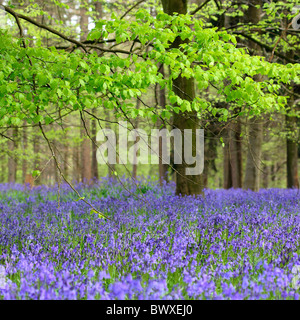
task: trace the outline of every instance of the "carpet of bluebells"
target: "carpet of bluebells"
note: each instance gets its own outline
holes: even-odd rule
[[[297,284],[300,261],[300,193],[296,190],[273,189],[256,192],[237,190],[205,190],[205,197],[178,197],[174,195],[174,186],[171,182],[162,188],[154,182],[144,180],[134,183],[124,179],[120,182],[104,179],[91,186],[81,184],[75,185],[81,194],[99,210],[110,217],[111,221],[101,219],[65,185],[51,187],[41,186],[30,189],[21,185],[0,184],[0,299],[175,299],[299,299],[299,290]]]

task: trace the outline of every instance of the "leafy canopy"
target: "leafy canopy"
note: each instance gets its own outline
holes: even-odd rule
[[[115,109],[132,118],[137,116],[152,117],[155,121],[159,111],[162,117],[169,118],[172,112],[181,112],[195,110],[202,116],[206,113],[218,114],[221,120],[226,120],[229,114],[227,109],[216,108],[203,98],[199,97],[182,99],[173,92],[173,80],[180,76],[188,78],[194,78],[200,91],[212,87],[232,105],[241,106],[243,113],[256,114],[281,110],[286,104],[286,98],[278,94],[280,83],[299,82],[300,64],[282,65],[265,61],[264,57],[248,55],[244,48],[237,48],[235,37],[223,31],[219,32],[212,28],[204,28],[202,22],[189,15],[178,15],[170,16],[160,11],[156,17],[151,16],[147,10],[139,9],[131,21],[120,19],[113,14],[111,20],[98,20],[93,30],[89,33],[87,41],[79,46],[75,44],[72,51],[60,50],[53,46],[48,48],[37,39],[25,37],[25,47],[23,40],[6,30],[0,28],[0,126],[9,125],[18,126],[24,119],[29,123],[39,123],[48,124],[55,121],[55,114],[47,112],[53,106],[65,113],[102,106],[108,109]],[[167,88],[170,103],[158,111],[157,107],[144,104],[137,110],[134,101],[157,84]],[[117,45],[111,49],[106,49],[97,42],[114,39]],[[169,67],[170,73],[164,78],[159,70],[161,63]],[[179,36],[184,42],[178,50],[170,45]],[[253,80],[253,76],[259,76],[260,81]]]

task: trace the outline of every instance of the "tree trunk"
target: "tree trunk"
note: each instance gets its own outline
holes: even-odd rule
[[[260,174],[261,158],[263,134],[263,120],[257,117],[254,117],[249,120],[248,131],[248,149],[247,156],[245,177],[244,184],[244,189],[250,189],[254,191],[258,191],[260,182]],[[261,0],[251,0],[251,3],[244,17],[245,23],[249,23],[256,24],[259,22],[261,14],[261,8],[257,8],[256,5],[262,5]],[[261,54],[261,49],[259,45],[249,40],[248,45],[250,51],[255,54]],[[259,76],[254,78],[255,81],[261,81]]]
[[[80,173],[80,162],[79,151],[79,147],[76,143],[73,147],[73,175],[72,173],[73,179],[77,182],[79,182],[81,176]]]
[[[263,182],[263,188],[267,189],[269,185],[269,166],[265,165],[263,167],[263,179],[262,184]],[[266,158],[265,160],[267,160]]]
[[[299,188],[298,169],[298,143],[299,135],[297,123],[298,121],[297,117],[286,115],[286,126],[288,133],[286,142],[287,166],[287,188]],[[296,106],[294,105],[295,101],[295,94],[293,93],[299,94],[300,86],[295,84],[292,87],[292,93],[287,93],[290,97],[288,103],[288,107],[290,107],[291,112],[298,111]],[[283,38],[286,39],[287,37],[286,32],[289,22],[287,18],[282,20],[284,30],[283,33]],[[286,53],[289,58],[294,58],[294,51],[290,50]],[[285,14],[288,14],[287,10],[285,10]]]
[[[162,139],[161,137],[159,144],[159,178],[160,186],[162,186],[164,181],[168,182],[168,166],[170,165],[162,163],[163,150],[162,149]],[[158,89],[156,93],[159,98],[159,105],[164,108],[166,104],[166,97],[165,88],[163,88],[158,85],[157,87]],[[166,127],[160,119],[159,118],[157,125],[158,129],[165,129]],[[164,67],[162,64],[160,71],[163,77],[165,76]]]
[[[298,169],[298,137],[297,130],[298,132],[297,125],[297,117],[292,117],[286,116],[286,122],[287,130],[289,131],[288,135],[289,135],[286,142],[287,152],[287,188],[299,188]]]
[[[241,124],[239,119],[235,120],[237,121],[231,123],[228,127],[227,131],[227,135],[224,140],[225,144],[224,151],[224,189],[235,188],[242,188],[242,152],[241,129]]]
[[[224,178],[223,185],[224,189],[228,189],[232,187],[232,179],[230,162],[229,147],[229,131],[228,129],[224,131],[226,135],[223,140],[225,145],[223,151],[223,180]]]
[[[81,181],[86,183],[90,183],[91,181],[92,176],[91,167],[91,142],[88,136],[86,130],[90,135],[90,123],[89,119],[83,119],[84,123],[83,124],[81,120],[81,137],[83,140],[81,146]],[[80,17],[81,41],[86,40],[86,39],[88,32],[88,16],[86,15],[87,9],[81,6],[80,11]]]
[[[262,180],[262,186],[265,190],[266,189],[269,187],[269,182],[271,173],[270,160],[271,162],[270,152],[268,149],[266,150],[264,150],[262,154],[262,158],[264,163],[263,165]],[[265,133],[263,143],[267,143],[270,141],[270,137],[269,130],[266,130]],[[267,116],[265,117],[266,121],[266,127],[270,128],[271,124],[271,121],[268,121]]]
[[[27,152],[28,144],[27,129],[25,126],[23,129],[23,152],[22,169],[22,179],[23,183],[25,183],[25,179],[27,174]],[[23,123],[26,125],[26,122]]]
[[[250,189],[254,191],[258,191],[259,189],[260,178],[261,156],[262,151],[263,129],[263,124],[262,120],[257,117],[252,118],[248,128],[248,149],[246,167],[244,186],[244,189]]]
[[[224,143],[225,143],[224,149],[223,166],[224,169],[223,174],[223,179],[224,185],[222,186],[226,189],[233,188],[242,188],[242,149],[241,126],[241,122],[239,117],[235,120],[234,120],[227,124],[225,131]],[[240,22],[241,18],[240,16],[235,17],[228,15],[224,15],[223,22],[225,28],[229,28],[235,26]],[[232,13],[236,10],[233,8],[228,8],[228,13]],[[235,113],[240,112],[240,108],[236,108]]]
[[[6,156],[4,155],[3,154],[0,158],[1,167],[0,178],[0,183],[4,183],[6,179],[5,178],[5,172],[6,174],[5,166],[5,162]]]
[[[132,179],[136,180],[137,176],[137,153],[137,146],[135,141],[134,143],[134,152],[133,157],[132,174]],[[139,121],[138,122],[138,118],[139,117],[135,118],[133,125],[134,124],[134,129],[138,129],[138,125]],[[140,100],[137,99],[136,104],[136,109],[139,109],[140,105]]]
[[[113,178],[117,177],[115,175],[116,168],[115,164],[111,164],[109,163],[107,164],[108,168],[108,174],[109,178]],[[110,117],[110,113],[111,112],[107,111],[107,116],[106,114],[105,120],[107,121],[106,124],[106,128],[111,129],[112,127],[111,123],[110,122],[111,118]]]
[[[176,195],[190,195],[203,194],[203,178],[201,174],[197,175],[186,175],[186,168],[192,167],[192,165],[188,165],[185,161],[183,152],[185,145],[184,139],[183,138],[182,149],[182,163],[173,165],[177,171],[176,174]],[[195,155],[196,137],[196,129],[199,129],[199,120],[195,111],[173,114],[173,123],[174,127],[180,129],[183,134],[183,129],[193,129],[192,145],[193,152]],[[173,80],[173,89],[176,95],[183,99],[189,100],[193,100],[195,96],[194,78],[188,79],[180,76]],[[163,9],[166,14],[173,15],[174,13],[187,14],[187,0],[162,0]],[[178,36],[172,45],[173,48],[178,48],[183,42]]]
[[[274,182],[275,182],[276,178],[276,170],[275,166],[276,168],[276,164],[277,163],[271,165],[271,167],[270,172],[271,170],[271,181]]]
[[[92,143],[92,179],[97,180],[99,179],[98,169],[97,156],[96,157],[97,151],[96,138],[97,130],[97,126],[96,119],[92,118],[94,119],[91,119],[91,136],[93,140]],[[94,109],[93,114],[97,113],[96,112],[96,109]]]
[[[54,184],[57,183],[58,183],[58,169],[54,160],[53,158],[52,162],[53,168],[53,174]]]
[[[66,145],[65,143],[63,147],[64,148],[63,155],[63,168],[65,177],[69,178],[68,177],[69,171],[69,149],[70,151],[69,146],[67,142]],[[67,140],[71,138],[69,137],[68,136],[67,131],[66,133],[66,138],[65,136],[66,141],[69,141]]]
[[[40,158],[41,152],[40,148],[41,144],[40,140],[39,131],[35,130],[33,132],[34,136],[33,141],[33,149],[35,158],[34,161],[34,170],[39,170],[41,169]],[[41,184],[41,176],[39,176],[35,181],[36,184]]]
[[[16,182],[17,166],[17,162],[15,152],[16,154],[17,142],[18,129],[14,128],[9,130],[10,135],[13,141],[9,140],[8,141],[8,148],[9,152],[8,163],[8,182],[12,183]]]
[[[101,19],[103,15],[102,2],[103,1],[98,1],[96,2],[95,3],[96,19]]]
[[[86,183],[90,183],[91,181],[92,176],[91,167],[91,142],[87,134],[83,124],[81,126],[81,137],[83,140],[81,146],[81,171],[80,169],[81,175],[81,181]],[[89,133],[89,119],[84,119],[86,129]]]

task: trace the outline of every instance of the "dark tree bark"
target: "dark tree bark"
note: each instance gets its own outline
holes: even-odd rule
[[[287,115],[286,118],[286,125],[288,132],[288,136],[289,136],[286,141],[287,155],[287,188],[299,188],[298,167],[298,134],[297,121],[298,121],[297,117],[291,117]],[[290,101],[290,105],[292,106],[293,101]]]
[[[230,124],[227,129],[227,135],[225,139],[224,156],[224,189],[233,188],[242,188],[242,151],[241,128],[241,124],[239,119],[238,119]]]
[[[183,153],[184,147],[184,140],[182,146],[182,164],[175,164],[174,166],[176,170],[176,195],[192,195],[203,194],[203,179],[202,175],[186,175],[186,168],[193,167],[185,162]],[[199,120],[195,111],[192,112],[174,113],[173,118],[173,123],[174,127],[180,129],[183,134],[183,129],[192,129],[193,133],[192,146],[195,153],[196,138],[195,134],[197,129],[199,129]],[[193,100],[195,96],[195,86],[193,78],[187,79],[180,75],[175,79],[173,81],[173,89],[176,95],[177,95],[183,99],[189,100]],[[187,0],[162,0],[163,8],[165,13],[172,15],[175,13],[183,14],[187,14]],[[178,36],[172,45],[173,48],[178,48],[183,42]]]
[[[236,120],[234,120],[227,124],[225,131],[224,140],[225,146],[224,146],[223,169],[223,186],[225,189],[234,188],[242,188],[242,145],[241,130],[242,128],[239,116]],[[238,16],[234,17],[228,15],[224,15],[220,20],[223,24],[225,28],[233,27],[239,23],[242,18]],[[233,8],[229,8],[227,13],[231,13],[236,10]],[[240,108],[236,108],[235,113],[240,112]]]
[[[217,120],[211,119],[205,127],[206,128],[205,132],[204,151],[204,169],[202,174],[203,176],[203,184],[204,188],[208,188],[209,187],[208,178],[212,171],[216,173],[217,172],[218,172],[215,161],[217,157],[218,136],[220,132],[220,124]]]
[[[294,116],[290,116],[287,113],[286,120],[286,126],[288,133],[286,141],[287,166],[287,188],[299,188],[298,165],[298,142],[299,138],[298,125],[298,118]],[[292,88],[292,92],[288,93],[290,97],[288,103],[288,108],[293,112],[298,111],[295,105],[295,93],[299,95],[300,89],[300,85],[293,84]],[[283,35],[284,40],[287,38],[286,31],[289,23],[288,19],[284,18],[283,21],[283,29],[284,27]],[[294,58],[294,51],[290,50],[286,54],[288,58]],[[287,10],[285,10],[285,14],[288,14]]]
[[[95,2],[96,18],[97,19],[101,19],[103,15],[102,2],[103,1],[99,1]]]

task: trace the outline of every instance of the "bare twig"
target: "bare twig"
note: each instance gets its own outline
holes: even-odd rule
[[[288,24],[285,30],[284,29],[282,33],[276,42],[274,47],[272,51],[272,53],[269,59],[269,61],[270,63],[273,59],[275,52],[276,49],[280,41],[284,36],[285,34],[286,36],[286,32],[291,25],[293,23],[289,23],[291,24]]]
[[[139,1],[131,7],[122,15],[120,19],[122,19],[131,11],[140,4],[146,1],[147,0],[143,0]]]
[[[39,122],[39,127],[42,134],[47,143],[50,150],[53,158],[55,162],[57,168],[60,174],[60,175],[64,180],[76,194],[79,198],[81,200],[87,204],[93,210],[100,215],[107,219],[111,220],[111,218],[110,218],[94,208],[95,207],[83,198],[79,193],[67,179],[61,169],[55,153],[48,138],[47,137],[42,126],[41,122]]]
[[[81,43],[81,42],[74,39],[70,38],[56,30],[48,26],[42,24],[38,22],[33,19],[22,14],[20,14],[11,9],[10,7],[3,5],[4,10],[14,16],[15,18],[22,19],[42,29],[44,29],[54,34],[67,41],[75,44],[80,47],[87,53],[87,51],[84,44]]]
[[[246,34],[242,32],[234,32],[234,34],[240,35],[256,43],[267,50],[272,52],[273,50],[273,48],[261,42]],[[279,57],[288,61],[292,63],[295,63],[296,61],[292,59],[291,59],[284,55],[280,53],[275,50],[274,49],[274,54]]]
[[[194,15],[195,14],[203,8],[207,3],[211,1],[212,0],[206,0],[205,2],[200,5],[194,10],[189,13],[190,15]]]

